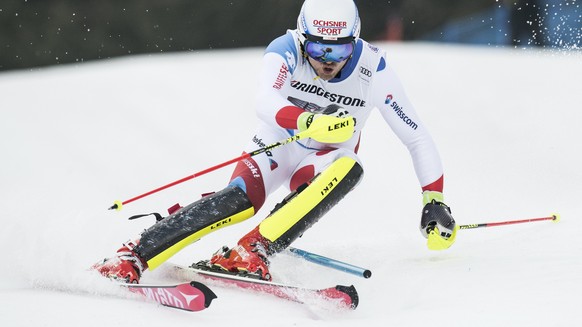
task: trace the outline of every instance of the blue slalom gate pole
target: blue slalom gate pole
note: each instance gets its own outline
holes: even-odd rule
[[[293,253],[308,261],[327,267],[342,271],[348,273],[361,277],[366,278],[370,278],[372,274],[370,270],[333,259],[303,250],[291,247],[287,249],[292,253]]]

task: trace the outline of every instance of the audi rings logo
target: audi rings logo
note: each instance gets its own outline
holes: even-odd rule
[[[360,73],[366,76],[370,77],[372,76],[372,72],[368,69],[362,66],[360,66],[359,69],[360,69]]]

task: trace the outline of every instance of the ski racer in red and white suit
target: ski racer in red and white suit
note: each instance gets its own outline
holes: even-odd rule
[[[357,155],[361,133],[372,110],[377,108],[386,122],[409,151],[423,192],[423,201],[425,205],[421,227],[424,236],[430,238],[429,249],[442,249],[451,246],[456,234],[455,225],[448,208],[443,202],[443,170],[439,154],[431,136],[414,109],[386,56],[385,52],[361,39],[356,40],[353,54],[336,76],[326,81],[321,77],[304,54],[297,30],[289,30],[286,34],[276,39],[268,46],[263,59],[263,69],[260,76],[257,113],[260,120],[258,129],[247,147],[248,151],[271,144],[297,133],[301,114],[306,112],[321,113],[331,108],[335,114],[339,111],[354,118],[356,123],[353,135],[349,140],[339,143],[321,143],[312,139],[302,140],[276,148],[266,153],[240,163],[235,170],[231,184],[245,190],[256,211],[264,204],[266,197],[283,185],[293,192],[310,183],[313,178],[327,169],[340,158],[351,158],[360,168],[362,164]],[[270,232],[268,228],[261,228],[264,222],[249,235],[254,240],[267,237],[270,243],[282,236],[286,236],[279,247],[284,248],[306,229],[290,234]],[[317,219],[301,222],[308,227],[318,219]],[[428,207],[435,207],[438,213],[435,219],[433,211]],[[297,200],[296,205],[309,207],[314,204],[299,204]],[[359,178],[349,188],[351,189],[357,185]],[[442,210],[445,216],[439,218]],[[286,227],[292,230],[293,224]]]
[[[265,280],[271,280],[268,257],[286,248],[358,185],[363,175],[363,165],[357,154],[362,131],[372,111],[376,107],[387,124],[408,149],[422,190],[424,207],[421,216],[420,229],[430,249],[446,249],[454,242],[457,228],[449,208],[443,201],[443,170],[437,149],[429,133],[411,104],[384,51],[359,38],[360,20],[353,0],[305,0],[298,21],[297,29],[288,31],[269,45],[264,55],[257,102],[259,126],[245,150],[249,153],[303,132],[310,136],[252,156],[238,163],[226,188],[192,203],[160,221],[142,233],[138,239],[124,245],[114,257],[95,265],[95,269],[107,276],[137,283],[146,268],[154,269],[184,247],[211,232],[247,219],[255,215],[264,204],[267,197],[283,185],[291,191],[257,227],[242,237],[234,248],[221,247],[207,263],[207,268],[254,275]]]
[[[260,78],[257,113],[261,122],[258,130],[247,150],[274,143],[297,132],[297,117],[306,110],[317,112],[332,104],[340,105],[356,120],[354,136],[346,142],[331,144],[323,144],[311,139],[296,142],[273,150],[270,154],[254,159],[261,173],[262,183],[256,183],[247,179],[246,184],[257,184],[258,188],[249,194],[256,209],[262,205],[266,196],[283,184],[292,190],[315,176],[339,156],[349,156],[360,162],[357,156],[361,133],[372,110],[377,108],[388,125],[409,150],[417,176],[423,191],[443,192],[443,170],[437,149],[429,133],[416,113],[392,67],[387,60],[385,52],[361,39],[357,40],[354,52],[338,76],[328,81],[320,79],[302,53],[296,30],[290,30],[269,45],[263,59],[263,68]],[[331,149],[337,149],[325,155],[321,154]]]

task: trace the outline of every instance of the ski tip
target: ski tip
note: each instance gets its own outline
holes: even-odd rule
[[[207,308],[209,307],[212,301],[213,300],[217,298],[217,295],[208,287],[204,284],[199,282],[193,281],[191,281],[190,284],[193,287],[201,291],[204,295],[204,307]]]
[[[359,303],[359,296],[355,287],[352,285],[349,286],[337,285],[335,289],[347,295],[350,299],[350,303],[347,303],[350,309],[355,310],[357,307]]]

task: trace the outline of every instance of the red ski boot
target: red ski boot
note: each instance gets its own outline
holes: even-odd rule
[[[256,227],[253,231],[243,237],[234,248],[230,249],[225,246],[215,253],[210,260],[210,264],[231,272],[245,272],[260,279],[269,281],[272,279],[268,268],[269,262],[267,258],[267,247],[269,243],[260,233]]]
[[[114,257],[105,259],[101,262],[96,264],[91,268],[96,270],[104,276],[115,280],[119,280],[128,283],[138,284],[141,276],[144,270],[147,269],[147,263],[136,254],[132,249],[137,245],[132,242],[129,242],[119,249]]]

